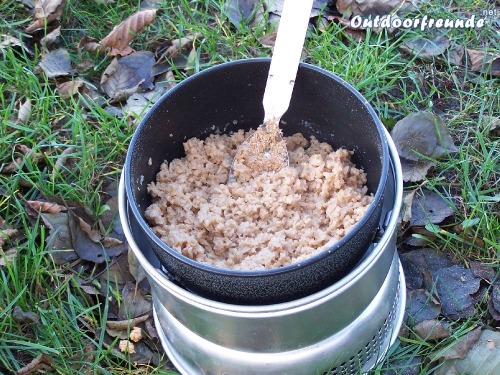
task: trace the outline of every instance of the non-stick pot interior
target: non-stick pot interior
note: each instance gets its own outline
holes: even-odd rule
[[[220,65],[202,72],[184,81],[169,92],[150,110],[136,130],[130,145],[125,166],[127,195],[142,217],[151,200],[147,192],[147,184],[154,180],[163,162],[184,156],[183,142],[193,137],[205,138],[212,132],[228,133],[240,129],[256,128],[263,120],[262,100],[270,59],[250,59]],[[307,137],[313,136],[330,144],[335,148],[344,147],[355,152],[352,160],[367,173],[369,191],[374,194],[382,189],[381,180],[385,174],[387,166],[384,162],[384,136],[375,114],[364,98],[339,78],[322,70],[303,63],[299,68],[290,107],[282,119],[283,134],[290,135],[300,132]]]

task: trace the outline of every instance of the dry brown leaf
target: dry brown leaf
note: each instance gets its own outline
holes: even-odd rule
[[[14,159],[14,161],[4,164],[0,165],[0,173],[3,174],[10,174],[14,173],[19,169],[22,162],[22,158],[18,157]]]
[[[473,71],[487,74],[491,74],[493,76],[500,76],[500,53],[494,53],[486,52],[483,50],[479,50],[467,49],[467,53],[469,57],[471,64],[470,69]]]
[[[27,52],[31,54],[32,54],[32,52],[28,50],[18,38],[12,37],[13,36],[3,34],[2,37],[3,39],[1,43],[0,41],[0,48],[9,47],[13,47],[17,46],[23,48]]]
[[[471,348],[478,340],[482,332],[482,328],[478,327],[457,339],[456,338],[455,343],[444,351],[439,351],[436,355],[431,357],[433,362],[434,361],[442,359],[446,360],[455,359],[464,359],[467,355]]]
[[[32,107],[30,99],[26,99],[24,103],[20,104],[19,109],[17,120],[21,123],[25,123],[29,118],[31,114]]]
[[[132,275],[136,281],[136,284],[138,284],[143,280],[146,278],[146,273],[144,269],[140,263],[138,261],[135,255],[131,249],[129,248],[127,253],[128,259],[129,271]]]
[[[72,67],[70,54],[66,49],[62,48],[57,50],[42,54],[42,58],[39,64],[39,66],[45,73],[48,78],[52,78],[62,76],[70,75],[75,71]]]
[[[171,58],[179,54],[182,49],[190,47],[195,40],[202,37],[202,33],[194,33],[196,34],[191,34],[184,37],[178,39],[172,40],[171,45],[165,52],[161,57],[160,60],[165,57],[167,58]]]
[[[40,322],[40,318],[36,313],[29,311],[24,311],[20,306],[16,305],[13,310],[12,313],[12,317],[16,322],[23,323],[38,323]]]
[[[41,42],[42,46],[47,47],[53,44],[61,34],[61,26],[58,26],[58,27],[51,31],[51,32],[41,39]]]
[[[146,296],[142,289],[139,288],[134,284],[130,282],[127,282],[122,292],[120,308],[117,314],[119,319],[125,319],[129,317],[133,317],[144,316],[145,314],[149,314],[152,310],[152,303],[151,299]]]
[[[127,340],[128,338],[127,331],[125,330],[116,330],[106,327],[105,329],[107,334],[114,338],[118,338],[117,337],[121,340]]]
[[[403,181],[408,182],[415,182],[420,181],[425,179],[430,168],[436,166],[435,162],[427,160],[415,161],[408,160],[403,158],[400,158],[402,168],[403,172]]]
[[[1,244],[2,238],[0,233],[0,267],[4,267],[8,264],[12,264],[17,258],[18,254],[18,249],[15,247],[9,249],[5,251],[2,250],[2,242]]]
[[[96,243],[100,241],[101,237],[98,231],[93,229],[90,224],[89,224],[84,220],[80,217],[78,217],[80,227],[82,231],[86,233],[91,240]]]
[[[337,10],[345,17],[360,15],[368,16],[369,15],[387,15],[394,11],[398,12],[414,10],[420,2],[419,0],[337,0],[336,3]]]
[[[78,94],[90,93],[90,89],[88,88],[87,83],[81,80],[77,79],[77,80],[68,81],[61,83],[56,86],[57,91],[62,98],[69,98],[74,96]]]
[[[442,321],[435,319],[431,319],[427,320],[424,320],[416,324],[413,328],[414,331],[418,336],[427,341],[434,341],[445,338],[450,336],[451,332],[451,328],[449,324],[447,324]]]
[[[75,149],[74,147],[68,147],[63,151],[57,159],[51,174],[51,178],[54,180],[56,177],[58,173],[63,167]]]
[[[140,51],[121,58],[115,58],[105,70],[102,75],[101,80],[101,89],[110,97],[112,102],[119,102],[125,100],[133,94],[139,91],[153,88],[153,78],[151,70],[155,62],[154,53],[144,51]]]
[[[28,364],[16,372],[17,375],[26,375],[41,371],[48,371],[52,370],[52,359],[46,354],[42,353]]]
[[[158,334],[154,325],[152,321],[153,320],[146,320],[145,323],[146,330],[149,337],[154,339],[157,338],[158,338]]]
[[[269,48],[273,48],[275,44],[276,40],[277,34],[276,32],[273,32],[266,34],[258,39],[262,46]]]
[[[45,25],[55,20],[60,18],[64,9],[67,0],[35,0],[35,10],[34,19],[33,23],[28,26],[25,31],[29,33],[36,31],[45,27]]]
[[[97,39],[89,37],[90,36],[85,35],[79,42],[78,47],[78,49],[85,51],[87,51],[93,53],[106,52],[110,50],[110,48],[101,44]]]
[[[470,348],[463,359],[454,359],[441,361],[432,374],[439,375],[465,374],[484,375],[491,375],[499,373],[500,363],[500,332],[490,329],[484,329],[481,333],[478,339]]]
[[[131,319],[126,320],[114,321],[108,320],[106,323],[106,327],[107,327],[114,330],[126,330],[130,328],[130,329],[145,321],[149,318],[149,314],[142,316]]]
[[[52,202],[42,201],[30,200],[26,202],[26,203],[30,205],[30,209],[31,208],[35,211],[39,212],[55,214],[67,210],[67,208],[56,203]]]
[[[2,249],[2,246],[9,241],[18,234],[18,230],[13,228],[7,228],[5,229],[0,229],[0,249]]]
[[[110,237],[104,237],[101,241],[102,244],[106,247],[112,247],[120,245],[124,242],[116,238]]]
[[[44,159],[44,154],[35,152],[27,146],[22,144],[18,144],[14,146],[14,153],[22,154],[29,158],[33,163],[38,163]],[[23,162],[23,157],[15,157],[12,162],[0,165],[0,174],[9,174],[14,173],[19,170]]]
[[[407,191],[403,193],[403,206],[400,214],[401,220],[404,223],[409,222],[411,218],[412,212],[411,208],[416,189],[411,191]]]
[[[129,46],[130,43],[135,37],[139,33],[147,26],[155,20],[156,9],[146,9],[137,12],[131,15],[110,32],[105,38],[101,40],[101,44],[111,48],[113,50],[108,54],[112,56],[119,55],[125,55],[129,54],[133,51]]]

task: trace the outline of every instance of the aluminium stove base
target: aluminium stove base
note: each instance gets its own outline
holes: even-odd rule
[[[287,351],[262,353],[244,351],[223,346],[201,337],[177,320],[158,299],[154,299],[154,317],[159,336],[163,346],[170,359],[180,373],[188,375],[203,374],[233,375],[274,374],[319,374],[327,372],[334,374],[357,374],[366,372],[375,366],[384,356],[396,339],[403,320],[405,304],[405,287],[404,276],[396,253],[391,268],[379,292],[366,309],[350,324],[331,336],[312,345]]]

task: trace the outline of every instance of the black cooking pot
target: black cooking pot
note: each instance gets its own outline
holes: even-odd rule
[[[343,147],[354,151],[353,162],[367,173],[367,186],[375,198],[365,215],[344,238],[320,253],[304,261],[279,268],[260,271],[238,271],[213,267],[187,258],[161,241],[153,232],[144,218],[145,209],[152,203],[146,186],[154,180],[163,162],[184,156],[183,142],[192,137],[205,138],[217,127],[227,133],[241,129],[256,128],[263,120],[262,99],[270,63],[270,59],[249,59],[222,64],[203,71],[183,81],[164,95],[146,115],[134,133],[127,153],[124,172],[130,214],[150,243],[155,253],[174,281],[195,293],[217,301],[239,304],[271,304],[293,300],[316,292],[330,285],[350,272],[363,256],[373,241],[380,219],[389,163],[388,146],[383,126],[370,105],[355,89],[338,77],[322,69],[306,64],[300,64],[289,109],[283,117],[283,134],[290,135],[299,132],[308,137],[312,135],[336,148]]]

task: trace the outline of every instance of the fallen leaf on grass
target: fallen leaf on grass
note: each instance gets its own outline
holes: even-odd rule
[[[480,279],[474,276],[472,271],[459,265],[453,265],[449,267],[441,269],[433,275],[436,282],[436,288],[442,307],[443,314],[454,320],[462,318],[470,318],[474,313],[476,303],[483,297],[480,288]]]
[[[448,48],[447,58],[450,64],[457,66],[461,66],[465,52],[465,48],[461,45],[456,44],[452,42],[450,48]]]
[[[2,222],[2,226],[0,228],[0,250],[2,250],[4,244],[11,241],[18,234],[18,230],[14,228],[12,228],[8,226]]]
[[[75,150],[75,148],[73,147],[68,147],[64,149],[62,153],[58,156],[51,174],[51,178],[54,180],[60,172],[67,161],[72,155],[72,154]]]
[[[258,21],[262,19],[262,14],[260,17],[256,16],[262,8],[261,1],[257,0],[226,0],[223,8],[223,12],[228,18],[231,23],[238,29],[245,25],[249,25],[250,26],[255,25]]]
[[[7,47],[20,47],[27,53],[33,56],[33,52],[28,48],[25,45],[20,39],[13,37],[12,36],[3,34],[2,36],[2,40],[0,43],[0,49],[3,49]]]
[[[32,210],[37,213],[40,212],[54,214],[58,213],[62,211],[66,211],[68,209],[65,207],[53,202],[43,201],[33,200],[29,200],[25,203],[30,207],[26,207]]]
[[[419,1],[413,0],[337,0],[336,3],[337,10],[346,17],[359,15],[367,16],[370,15],[376,16],[377,15],[386,15],[394,11],[401,13],[411,11],[417,8]]]
[[[145,298],[143,290],[137,287],[135,284],[128,282],[125,286],[122,291],[122,300],[118,314],[119,318],[124,320],[130,317],[136,317],[148,314],[152,311],[152,304],[151,300]]]
[[[106,323],[106,327],[107,327],[114,330],[125,331],[129,330],[133,328],[139,324],[146,321],[148,318],[149,320],[149,315],[145,315],[143,316],[142,316],[130,319],[117,321],[109,320]]]
[[[141,341],[134,344],[135,346],[135,353],[130,356],[130,361],[142,365],[146,365],[159,366],[161,361],[162,354],[157,350],[153,351],[151,349],[145,342]]]
[[[110,32],[105,38],[101,40],[101,44],[111,48],[109,54],[110,56],[123,55],[128,55],[133,51],[129,45],[136,35],[140,33],[143,29],[154,21],[157,9],[144,9],[146,10],[141,10],[131,15]]]
[[[42,353],[34,359],[28,364],[16,372],[17,375],[28,375],[34,373],[43,372],[52,370],[52,366],[53,360],[49,356],[44,353]]]
[[[14,161],[4,164],[0,165],[0,174],[11,174],[17,172],[22,166],[24,158],[16,155],[22,155],[26,158],[30,159],[32,163],[36,163],[40,162],[44,159],[45,155],[43,153],[37,152],[27,146],[23,144],[16,144],[13,148],[14,157]]]
[[[475,276],[487,281],[488,283],[492,283],[496,281],[498,271],[492,266],[484,264],[479,262],[474,261],[470,261],[470,268]]]
[[[275,44],[276,40],[277,34],[276,32],[273,32],[266,34],[258,39],[262,46],[270,48],[273,48]]]
[[[86,222],[85,220],[80,217],[76,216],[76,218],[78,221],[81,230],[86,233],[89,239],[96,243],[100,241],[101,237],[101,236],[98,230],[93,229],[91,225]]]
[[[116,330],[106,327],[106,333],[110,336],[114,338],[118,338],[121,340],[127,340],[128,338],[127,330]]]
[[[404,271],[408,290],[419,289],[426,286],[424,283],[424,277],[427,270],[431,275],[437,273],[440,269],[452,266],[454,264],[444,253],[428,248],[422,248],[399,254]]]
[[[481,287],[481,279],[475,276],[471,270],[453,262],[440,252],[430,249],[419,249],[400,254],[400,258],[404,271],[408,289],[411,290],[424,288],[430,291],[436,292],[437,299],[441,305],[442,314],[453,320],[464,318],[468,318],[474,314],[476,302],[480,301],[484,294],[484,288]]]
[[[87,281],[77,278],[77,282],[79,287],[87,294],[92,295],[101,295],[103,294]]]
[[[53,30],[44,37],[41,40],[41,44],[46,48],[51,45],[54,44],[57,39],[61,34],[61,26],[59,26]]]
[[[34,20],[25,30],[28,34],[38,30],[42,29],[49,23],[60,18],[63,12],[67,0],[35,0],[35,9]]]
[[[425,189],[420,189],[414,197],[412,203],[410,225],[413,226],[424,226],[430,223],[438,224],[448,217],[453,215],[455,212],[448,202],[442,198],[439,194]]]
[[[428,160],[414,161],[401,158],[401,163],[403,175],[403,181],[408,182],[416,182],[424,180],[429,170],[430,169],[436,166],[436,163]]]
[[[57,77],[70,75],[74,73],[74,69],[72,68],[70,54],[66,49],[62,48],[57,50],[42,54],[42,58],[39,64],[40,67],[44,72],[48,78],[52,78]]]
[[[68,215],[65,211],[55,214],[42,213],[41,217],[44,224],[49,230],[49,234],[46,238],[46,246],[49,253],[56,264],[65,264],[79,258],[74,251],[71,239],[71,235],[69,227]]]
[[[82,219],[75,214],[70,210],[68,213],[68,223],[70,231],[72,244],[75,251],[81,259],[97,263],[102,263],[111,258],[119,255],[125,250],[120,246],[107,248],[100,243],[92,240],[87,232],[83,229],[81,223]]]
[[[500,321],[500,280],[499,280],[492,285],[488,304],[488,310],[495,321]]]
[[[107,273],[103,273],[100,277],[101,284],[105,286],[110,282],[115,289],[123,288],[126,283],[134,281],[134,278],[129,271],[128,260],[126,254],[122,254],[118,257],[108,266]],[[118,246],[121,248],[124,246],[123,244]]]
[[[31,114],[32,107],[31,102],[28,98],[23,102],[25,103],[20,104],[17,118],[18,122],[22,123],[26,123],[28,121]]]
[[[424,320],[414,325],[413,330],[418,336],[426,341],[435,341],[451,336],[451,329],[450,325],[440,320],[434,319],[430,319],[428,320]]]
[[[5,252],[2,248],[1,243],[0,245],[0,268],[4,267],[8,264],[13,264],[16,260],[18,256],[18,249],[15,247],[8,249]],[[1,236],[1,230],[0,232],[0,236]],[[0,242],[1,242],[1,238],[0,237]]]
[[[412,161],[418,161],[425,160],[425,157],[438,158],[448,153],[454,152],[458,151],[443,121],[436,115],[426,112],[421,111],[407,116],[401,120],[397,122],[392,131],[391,135],[395,143],[399,156]]]
[[[157,339],[158,337],[158,333],[156,330],[156,329],[153,324],[152,320],[146,320],[145,323],[146,330],[149,337],[153,339]]]
[[[490,375],[497,374],[500,367],[500,332],[489,330],[483,330],[478,339],[470,349],[464,358],[452,359],[444,360],[434,373],[436,375],[466,374],[483,375]]]
[[[497,131],[500,127],[500,117],[489,116],[485,116],[482,121],[481,124],[481,128],[485,130],[487,134],[491,134],[495,131]]]
[[[30,312],[31,311],[26,312],[20,307],[16,305],[13,310],[12,314],[12,318],[17,322],[26,324],[27,323],[39,323],[40,319],[36,313]]]
[[[500,54],[487,52],[483,50],[479,50],[467,49],[467,53],[469,57],[471,63],[470,70],[494,76],[500,76]]]
[[[148,111],[161,97],[165,93],[169,90],[169,85],[159,85],[157,84],[154,90],[144,93],[135,93],[130,96],[127,100],[126,104],[123,108],[123,113],[127,116],[137,120],[141,119]]]
[[[79,94],[85,94],[89,95],[91,90],[88,83],[79,79],[64,82],[57,84],[56,89],[60,96],[65,99],[73,97]]]
[[[433,61],[435,57],[443,56],[452,43],[446,35],[439,34],[432,36],[426,35],[426,37],[411,35],[411,37],[403,41],[400,47],[403,51],[411,55],[427,61]]]
[[[154,54],[150,52],[137,52],[119,59],[115,58],[105,70],[101,78],[101,87],[111,99],[112,102],[116,102],[123,101],[136,92],[153,87],[153,77],[151,73],[151,69],[155,62]]]
[[[92,38],[86,35],[80,39],[78,46],[79,51],[80,50],[87,51],[93,53],[105,52],[109,50],[109,47],[106,46],[101,44],[98,39]]]
[[[426,320],[436,319],[441,314],[441,305],[429,292],[423,289],[415,289],[407,292],[407,300],[406,311],[408,323],[412,325],[420,322]]]
[[[202,38],[202,33],[195,33],[193,34],[189,34],[184,37],[172,40],[171,44],[161,56],[159,60],[161,60],[164,58],[170,59],[181,54],[183,50],[192,50],[192,46],[194,42],[198,39]]]
[[[417,190],[415,188],[414,190],[408,191],[404,191],[403,194],[403,200],[402,209],[400,213],[400,218],[403,223],[406,223],[410,221],[412,214],[412,204],[414,196]]]
[[[443,360],[462,359],[466,357],[471,348],[478,340],[481,335],[482,329],[479,327],[475,329],[460,337],[454,344],[443,351],[441,351],[430,356],[432,361]]]
[[[127,253],[128,259],[129,270],[131,274],[134,278],[136,282],[136,284],[138,284],[143,280],[146,278],[146,273],[144,269],[140,263],[138,261],[132,250],[129,248]]]

